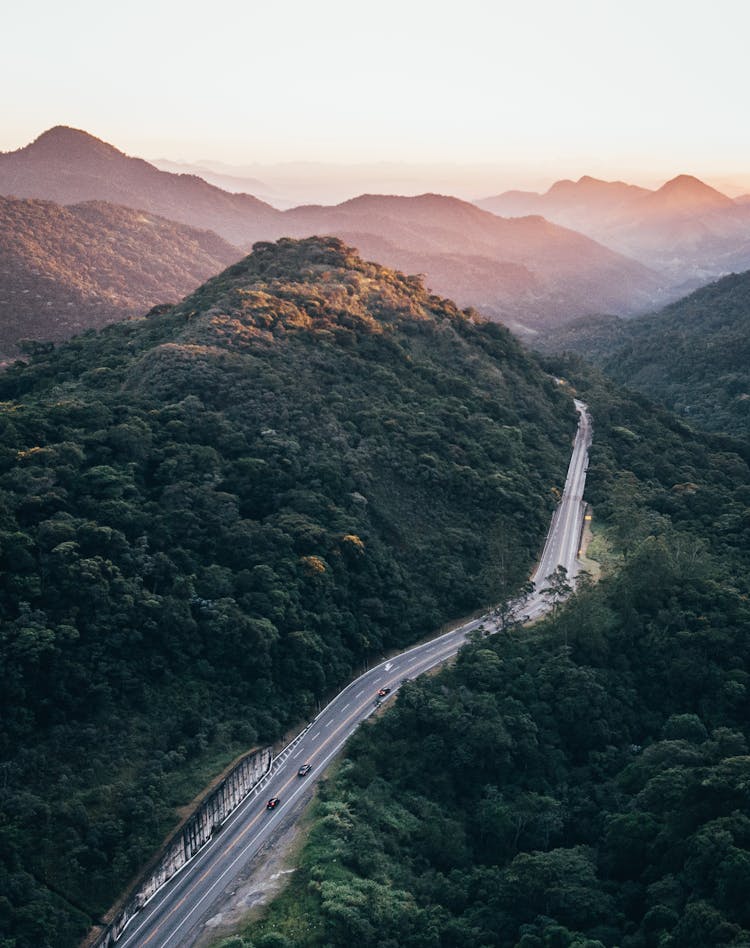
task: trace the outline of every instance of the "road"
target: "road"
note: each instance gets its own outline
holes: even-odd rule
[[[588,464],[588,453],[592,438],[591,418],[584,403],[576,398],[575,405],[579,415],[579,425],[570,461],[561,501],[553,515],[543,551],[536,569],[531,578],[537,593],[528,603],[525,611],[532,618],[538,617],[548,608],[548,604],[539,593],[545,587],[547,578],[560,565],[565,567],[569,579],[573,584],[580,567],[578,557],[584,514],[583,494]]]
[[[249,863],[293,816],[294,805],[322,773],[358,726],[378,708],[377,690],[390,687],[386,702],[391,700],[404,679],[416,677],[454,657],[470,633],[481,625],[493,632],[497,622],[490,616],[483,616],[378,664],[347,686],[276,759],[270,772],[228,819],[221,830],[131,921],[116,943],[123,948],[174,948],[192,945],[201,932],[203,921]],[[532,577],[538,590],[544,588],[546,577],[560,564],[565,566],[571,579],[578,572],[577,555],[583,519],[583,495],[591,434],[591,422],[584,404],[576,400],[579,422],[563,496],[553,517],[538,568]],[[546,598],[536,590],[523,606],[523,614],[535,618],[550,608]],[[313,771],[302,779],[296,774],[301,763],[310,763]],[[266,800],[277,796],[281,802],[276,810],[266,810]]]

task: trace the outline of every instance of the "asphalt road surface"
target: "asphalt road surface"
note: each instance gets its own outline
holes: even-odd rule
[[[123,948],[174,948],[193,945],[217,901],[234,888],[236,877],[293,816],[294,805],[310,788],[359,725],[383,703],[392,699],[404,679],[414,678],[453,657],[466,640],[467,634],[481,626],[491,632],[497,628],[497,619],[485,615],[378,664],[347,686],[275,760],[270,772],[233,813],[219,832],[130,922],[116,943]],[[591,421],[585,405],[576,400],[579,423],[563,495],[554,515],[539,564],[532,578],[537,589],[521,607],[524,616],[535,618],[551,608],[542,592],[548,576],[562,563],[572,580],[578,571],[577,558],[583,522],[583,495],[591,436]],[[300,765],[310,763],[312,770],[306,777],[297,776]],[[267,810],[266,802],[276,796],[281,801],[275,809]],[[382,700],[376,693],[382,688],[391,690]]]

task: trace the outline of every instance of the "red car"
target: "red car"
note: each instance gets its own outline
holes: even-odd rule
[[[278,797],[274,797],[269,799],[266,806],[268,810],[272,810],[276,808],[281,802]]]
[[[381,698],[386,696],[390,693],[391,689],[389,688],[380,688],[377,693],[378,697],[382,697]]]

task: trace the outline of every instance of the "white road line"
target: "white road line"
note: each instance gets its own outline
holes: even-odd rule
[[[359,697],[363,694],[365,689],[363,689],[358,692],[357,693],[355,697]]]
[[[311,739],[313,740],[319,736],[321,732],[319,731],[314,735],[313,735]]]
[[[297,752],[297,753],[293,755],[292,759],[295,759],[303,752],[304,748],[300,748]]]
[[[186,921],[194,914],[196,910],[211,894],[224,877],[255,843],[257,843],[267,826],[271,825],[270,821],[266,821],[265,825],[260,827],[253,838],[249,840],[244,848],[197,902],[193,906],[168,935],[166,942],[162,942],[162,947],[168,944],[175,934],[184,926]],[[342,742],[333,748],[329,752],[318,765],[320,769],[324,769],[331,759],[337,755],[352,732],[362,722],[355,722],[354,726]],[[299,787],[293,791],[287,802],[287,806],[292,803],[299,793],[304,790],[304,784],[300,783]]]
[[[343,706],[342,710],[346,710],[347,709],[350,707],[350,703],[347,703],[347,704]]]
[[[329,728],[334,722],[335,721],[331,720],[324,726],[327,728]]]

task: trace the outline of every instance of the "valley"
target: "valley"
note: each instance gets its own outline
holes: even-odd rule
[[[403,685],[454,658],[474,633],[485,635],[501,632],[501,624],[493,611],[392,657],[358,677],[335,697],[275,759],[273,766],[221,830],[179,876],[165,886],[138,914],[134,915],[115,943],[125,948],[157,942],[164,947],[194,944],[206,931],[203,923],[236,888],[237,880],[276,836],[299,817],[293,808],[296,798],[309,799],[311,790],[357,729],[383,704],[390,703]],[[560,565],[573,585],[579,568],[577,556],[585,512],[582,501],[591,429],[585,406],[578,404],[580,419],[563,496],[555,512],[535,574],[535,589],[516,609],[515,621],[542,616],[554,607],[546,590],[548,579]],[[298,772],[299,761],[308,761],[315,772],[309,775]],[[279,810],[269,814],[266,799],[279,800]]]

